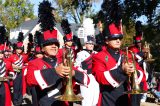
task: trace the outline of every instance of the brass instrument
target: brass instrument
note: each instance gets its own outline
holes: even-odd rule
[[[55,98],[61,101],[70,101],[71,102],[76,101],[80,101],[84,98],[80,96],[74,94],[73,90],[72,79],[72,66],[73,64],[72,59],[71,48],[66,49],[63,53],[63,61],[65,66],[69,66],[70,67],[70,71],[69,76],[68,78],[65,78],[66,84],[66,88],[64,94],[57,97]]]
[[[14,78],[10,77],[0,77],[0,82],[12,80]]]
[[[144,48],[145,49],[149,50],[147,52],[143,52],[146,54],[146,60],[144,61],[148,62],[152,62],[156,59],[153,59],[151,54],[150,51],[150,44],[145,41]]]
[[[4,82],[14,79],[11,77],[0,77],[0,86],[2,82]]]
[[[142,90],[139,85],[139,84],[136,83],[137,78],[138,79],[136,66],[136,62],[134,57],[134,53],[130,50],[127,49],[126,52],[127,52],[126,55],[126,59],[128,64],[128,54],[130,51],[132,58],[132,60],[134,71],[131,75],[130,77],[129,75],[129,81],[131,84],[131,90],[124,92],[127,94],[140,94],[148,92],[143,90]]]
[[[15,72],[20,73],[22,69],[22,67],[18,66],[17,66],[14,64],[12,64],[13,69]]]

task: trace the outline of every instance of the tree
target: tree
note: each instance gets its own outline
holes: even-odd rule
[[[0,7],[0,13],[1,13],[0,17],[0,21],[5,25],[8,30],[12,29],[10,28],[15,28],[21,24],[26,18],[30,18],[33,19],[35,17],[33,13],[33,6],[30,2],[29,0],[5,0],[4,2],[0,2],[1,6]]]
[[[94,13],[94,10],[91,8],[93,3],[96,2],[100,1],[99,0],[95,1],[97,0],[55,0],[54,2],[59,6],[56,9],[58,13],[62,18],[66,17],[70,20],[74,21],[76,23],[80,23],[84,20],[83,19],[84,16],[89,17]]]
[[[126,22],[126,24],[128,20],[132,19],[136,20],[135,19],[143,15],[145,15],[147,17],[149,25],[150,24],[151,24],[153,20],[153,19],[155,16],[155,11],[158,6],[160,3],[160,1],[158,0],[124,0],[123,4],[124,12],[124,19]]]

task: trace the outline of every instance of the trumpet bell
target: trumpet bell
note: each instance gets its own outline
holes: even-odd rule
[[[140,88],[139,84],[133,83],[132,84],[132,89],[128,91],[125,92],[125,94],[143,94],[148,92],[146,91],[144,91],[144,90]]]
[[[83,97],[82,97],[79,95],[75,95],[75,92],[74,94],[72,84],[73,83],[69,82],[68,83],[66,86],[66,87],[65,91],[63,95],[60,95],[54,98],[61,101],[68,101],[72,102],[77,101],[82,101]]]
[[[84,98],[78,95],[72,94],[73,95],[66,94],[62,94],[64,95],[57,96],[56,99],[62,101],[67,101],[71,102],[78,101],[82,101],[83,99]]]
[[[140,89],[136,90],[138,89],[134,90],[133,88],[132,90],[124,92],[126,94],[143,94],[148,92]]]

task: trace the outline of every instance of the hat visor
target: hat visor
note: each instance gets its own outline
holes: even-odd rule
[[[106,38],[110,40],[115,39],[123,39],[123,35],[121,34],[113,34],[115,35],[110,35]]]
[[[141,43],[143,41],[139,40],[134,41],[137,43]]]
[[[23,47],[16,47],[16,49],[20,49],[23,50]]]
[[[57,39],[50,39],[45,41],[42,43],[43,48],[45,46],[46,46],[54,44],[59,47],[59,43]]]
[[[84,43],[88,44],[95,44],[95,42],[93,41],[88,41]]]
[[[71,39],[67,39],[69,40],[65,40],[65,42],[72,42],[74,40]]]
[[[35,54],[43,54],[43,52],[41,51],[35,51]]]

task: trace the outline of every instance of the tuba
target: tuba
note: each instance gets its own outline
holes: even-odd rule
[[[72,49],[70,48],[65,49],[64,47],[63,52],[63,64],[66,66],[70,67],[70,71],[68,79],[67,76],[64,81],[65,81],[65,85],[66,87],[64,92],[63,95],[61,95],[55,98],[61,101],[67,101],[71,102],[78,101],[82,101],[83,97],[79,96],[80,95],[75,95],[74,91],[73,93],[72,77],[72,69],[73,63],[72,59],[73,57],[71,51],[72,53]]]
[[[142,94],[148,92],[141,89],[139,84],[135,83],[138,81],[136,81],[138,78],[136,66],[136,62],[134,57],[134,53],[130,50],[129,51],[127,46],[126,50],[126,54],[125,58],[127,63],[129,63],[128,59],[129,61],[128,57],[128,53],[131,53],[133,66],[134,70],[134,71],[131,75],[130,77],[129,75],[129,81],[131,84],[131,90],[124,92],[127,94]]]

